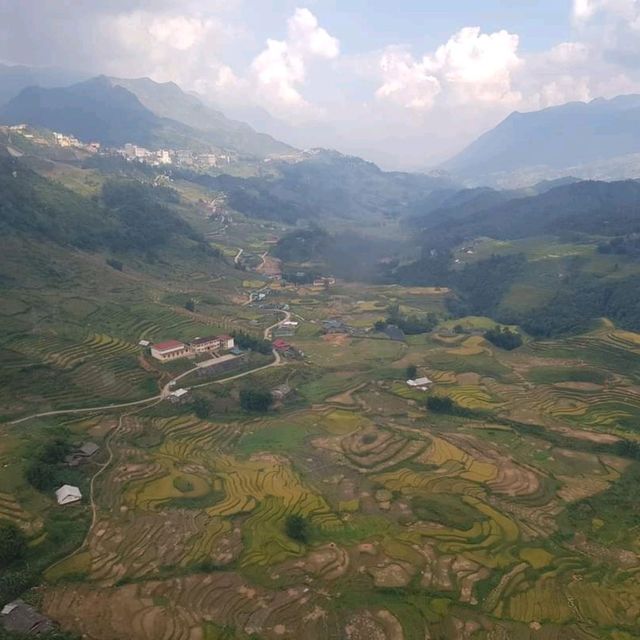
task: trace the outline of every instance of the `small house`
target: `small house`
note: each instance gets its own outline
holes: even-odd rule
[[[138,345],[145,348],[150,346],[150,341],[146,340],[143,339],[138,342]]]
[[[179,388],[169,393],[169,398],[170,402],[175,403],[179,403],[184,402],[188,394],[188,390],[183,388]]]
[[[33,607],[20,600],[16,600],[4,606],[0,611],[0,623],[7,632],[28,635],[37,635],[49,633],[54,630],[54,626],[51,620],[40,613]]]
[[[390,324],[386,326],[384,331],[388,337],[392,340],[397,341],[405,341],[406,338],[404,332],[396,325]]]
[[[409,387],[423,391],[426,391],[432,382],[429,378],[425,377],[420,378],[407,380],[406,382]]]
[[[79,447],[76,454],[87,458],[92,456],[99,450],[99,446],[93,442],[86,442]]]
[[[291,347],[289,343],[288,343],[284,340],[280,338],[275,340],[274,340],[272,344],[273,348],[277,351],[282,352],[288,351]]]
[[[74,503],[79,501],[83,498],[79,488],[71,485],[64,485],[55,491],[56,498],[59,505],[64,505]]]

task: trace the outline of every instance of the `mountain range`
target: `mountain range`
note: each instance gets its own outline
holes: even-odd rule
[[[570,174],[580,177],[627,177],[618,175],[606,176],[606,165],[615,166],[616,159],[640,153],[640,95],[625,95],[610,99],[597,99],[587,103],[574,102],[529,113],[514,112],[497,126],[484,134],[457,155],[442,165],[443,169],[478,184],[495,183],[505,176],[528,172],[536,178],[553,177]],[[604,175],[593,175],[596,166]]]
[[[292,148],[267,135],[258,133],[245,124],[228,119],[221,113],[204,105],[197,97],[185,93],[174,83],[156,83],[149,79],[122,80],[100,76],[70,86],[58,87],[29,86],[23,89],[0,108],[0,122],[7,124],[27,124],[73,135],[84,141],[96,141],[108,146],[121,146],[128,142],[154,149],[162,147],[184,148],[198,151],[229,150],[240,154],[258,158],[290,152]]]

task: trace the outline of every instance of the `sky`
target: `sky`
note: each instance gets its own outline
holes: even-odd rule
[[[225,112],[300,147],[330,147],[376,161],[386,168],[421,170],[436,166],[515,110],[530,111],[563,103],[640,92],[640,0],[48,0],[0,0],[0,62],[69,68],[93,74],[103,73],[120,77],[150,77],[157,81],[173,81]]]

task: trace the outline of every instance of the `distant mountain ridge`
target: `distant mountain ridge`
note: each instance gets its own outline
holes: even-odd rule
[[[0,122],[7,124],[25,123],[75,135],[83,141],[96,141],[109,146],[120,146],[129,142],[155,149],[164,146],[205,151],[213,148],[230,150],[245,155],[260,157],[292,151],[291,147],[264,134],[257,133],[247,125],[227,119],[223,114],[203,105],[196,97],[185,93],[174,83],[159,84],[149,79],[123,80],[100,76],[66,87],[46,88],[35,86],[25,88],[0,109]]]
[[[479,180],[497,174],[544,167],[557,170],[607,161],[617,157],[640,152],[640,95],[625,95],[610,99],[597,99],[587,103],[576,102],[527,113],[514,112],[493,129],[485,133],[460,153],[442,165],[443,169],[463,177]]]
[[[24,89],[31,86],[52,87],[67,86],[89,78],[89,74],[77,71],[52,67],[39,68],[20,65],[10,65],[0,64],[0,105],[4,104],[16,96]]]

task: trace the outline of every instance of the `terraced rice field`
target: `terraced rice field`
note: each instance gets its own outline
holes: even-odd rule
[[[95,483],[96,521],[84,546],[45,573],[43,609],[69,629],[92,639],[173,640],[253,639],[366,640],[635,640],[640,626],[640,533],[635,496],[622,489],[635,486],[638,463],[618,441],[640,442],[640,336],[606,327],[579,338],[530,344],[507,354],[477,336],[413,336],[406,343],[348,338],[340,344],[310,333],[294,340],[306,357],[252,379],[266,385],[290,381],[296,392],[276,410],[262,415],[241,413],[236,404],[241,384],[228,386],[229,408],[201,420],[186,406],[153,408],[124,418],[116,432],[114,416],[56,422],[77,436],[110,437],[113,459]],[[15,344],[15,363],[37,358],[69,378],[93,376],[122,364],[121,374],[102,381],[99,394],[124,396],[145,384],[121,363],[137,357],[136,339],[165,337],[167,330],[192,335],[201,325],[172,309],[151,325],[142,312],[138,323],[123,308],[109,319],[109,330],[87,332],[74,342],[53,332],[25,336]],[[43,535],[28,492],[19,483],[0,493],[0,518],[13,520],[34,539]],[[434,381],[426,393],[408,389],[404,379],[408,363]],[[428,395],[448,396],[457,408],[449,415],[426,409]],[[352,314],[353,301],[342,293],[331,299],[331,307]],[[432,294],[416,289],[407,308],[419,309]],[[380,291],[357,306],[367,311],[379,308]],[[615,528],[622,511],[625,515],[623,534]],[[305,531],[296,533],[291,523],[302,520]],[[311,313],[327,314],[315,302]]]

